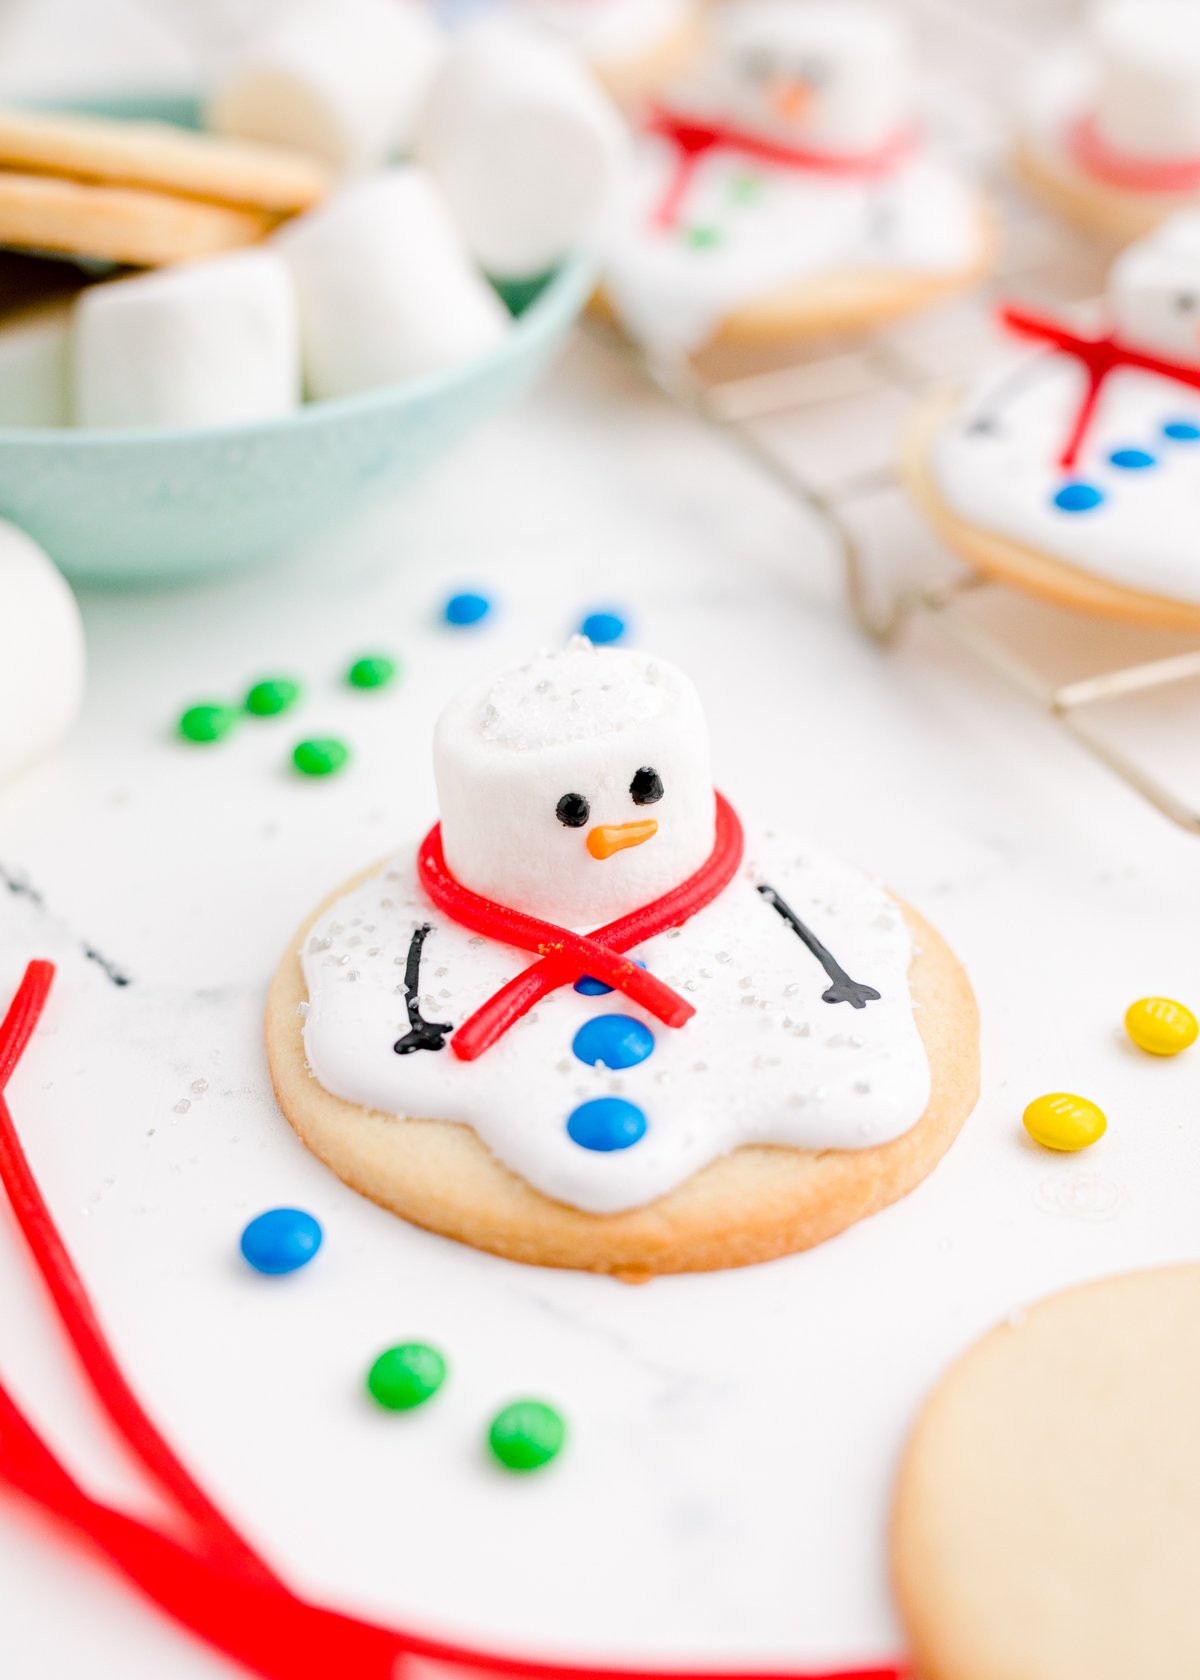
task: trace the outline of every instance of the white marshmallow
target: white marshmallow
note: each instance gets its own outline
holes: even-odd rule
[[[778,142],[819,151],[861,153],[882,146],[912,123],[914,74],[908,32],[901,18],[867,0],[740,0],[721,9],[716,25],[716,50],[722,64],[731,118],[745,128]]]
[[[497,277],[518,279],[538,275],[558,262],[597,228],[625,152],[627,136],[615,106],[569,50],[512,24],[490,23],[465,31],[449,53],[430,95],[418,133],[419,156],[438,180],[474,254],[485,269]]]
[[[85,647],[79,610],[70,589],[45,552],[31,538],[10,523],[0,520],[0,784],[31,764],[53,748],[75,720],[84,693]]]
[[[411,0],[314,0],[254,46],[229,68],[213,90],[206,113],[207,126],[227,135],[291,147],[314,154],[342,171],[358,171],[380,165],[393,150],[410,146],[416,118],[444,48],[444,38],[428,11]]]
[[[294,293],[287,268],[274,252],[258,249],[235,252],[89,288],[76,301],[73,329],[73,407],[76,424],[99,427],[219,425],[253,421],[290,412],[300,399],[298,322]]]
[[[1133,346],[1190,364],[1200,363],[1200,213],[1186,213],[1170,219],[1149,236],[1128,248],[1115,262],[1107,279],[1110,309],[1121,338]]]
[[[0,426],[55,427],[69,425],[69,339],[71,312],[68,303],[60,302],[29,310],[6,320],[0,328]]]
[[[1200,7],[1192,0],[1110,0],[1093,11],[1090,25],[1097,67],[1095,122],[1099,135],[1114,151],[1138,159],[1174,159],[1200,155]]]
[[[459,696],[443,712],[434,731],[434,761],[444,849],[449,868],[464,885],[513,907],[574,928],[594,928],[673,888],[695,871],[713,849],[715,810],[706,726],[698,694],[689,680],[674,667],[639,652],[593,647],[580,638],[560,653],[541,655],[525,665]],[[599,831],[650,821],[658,825],[653,835],[603,856],[593,851]],[[637,804],[630,786],[642,769],[661,778],[661,798]],[[557,812],[566,795],[580,795],[587,805],[570,812],[584,820],[567,826]]]
[[[290,266],[298,295],[306,385],[311,397],[328,398],[389,385],[464,362],[498,345],[511,324],[507,310],[474,265],[438,191],[426,173],[416,166],[402,166],[356,181],[314,211],[288,224],[276,237],[276,247]]]

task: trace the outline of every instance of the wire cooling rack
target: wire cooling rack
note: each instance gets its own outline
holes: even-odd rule
[[[645,377],[675,405],[717,431],[828,531],[843,566],[847,601],[859,626],[878,644],[894,644],[919,619],[1024,698],[1159,812],[1187,831],[1200,835],[1200,806],[1154,766],[1136,716],[1118,719],[1119,707],[1136,714],[1136,698],[1157,694],[1182,709],[1197,704],[1185,688],[1200,681],[1200,649],[1179,636],[1150,636],[1106,626],[1098,668],[1067,674],[1046,670],[1027,655],[1028,631],[977,608],[981,598],[1012,592],[955,562],[952,573],[932,532],[922,538],[918,579],[889,583],[888,544],[864,541],[858,515],[867,504],[905,503],[894,462],[906,413],[933,385],[967,381],[1000,347],[994,321],[998,301],[1015,298],[1054,310],[1100,294],[1115,247],[1073,230],[1032,202],[1015,185],[1008,166],[1013,96],[1040,54],[1080,21],[1081,6],[1058,0],[1007,0],[1005,7],[980,7],[977,0],[905,0],[930,77],[923,93],[931,143],[978,179],[996,226],[998,257],[992,275],[974,294],[853,342],[830,338],[780,362],[760,355],[707,352],[696,358],[653,358],[599,326],[611,347],[634,360]],[[1051,628],[1032,640],[1077,654],[1095,623],[1075,615],[1069,637]],[[1030,604],[1028,611],[1062,619],[1062,608]]]

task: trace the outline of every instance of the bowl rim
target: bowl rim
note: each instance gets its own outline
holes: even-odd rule
[[[196,443],[236,443],[287,432],[308,429],[417,404],[461,389],[514,357],[527,341],[533,341],[582,308],[597,279],[598,263],[593,249],[581,247],[552,270],[541,291],[514,319],[512,329],[494,348],[455,367],[424,374],[410,380],[337,397],[305,402],[284,414],[259,419],[201,426],[80,427],[76,426],[0,426],[0,447],[7,452],[26,450],[118,449],[127,445],[185,446]]]

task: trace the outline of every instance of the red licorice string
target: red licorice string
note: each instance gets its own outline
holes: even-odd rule
[[[507,1676],[514,1680],[772,1680],[907,1680],[902,1665],[820,1671],[607,1668],[554,1663],[479,1651],[376,1625],[303,1601],[282,1584],[188,1475],[126,1385],[22,1153],[5,1100],[0,1095],[0,1175],[67,1332],[100,1401],[150,1473],[204,1537],[205,1550],[194,1550],[144,1522],[94,1499],[78,1485],[0,1385],[0,1479],[91,1544],[157,1606],[207,1643],[267,1680],[407,1680],[407,1658],[422,1659],[461,1676]],[[0,1030],[0,1093],[7,1082],[36,1025],[53,977],[52,964],[32,962]],[[658,908],[689,888],[690,882],[631,919]],[[739,859],[742,834],[731,808],[724,807],[735,826]]]
[[[715,150],[732,151],[756,161],[801,172],[871,179],[886,174],[915,148],[916,130],[903,130],[869,152],[833,153],[788,146],[716,121],[691,117],[662,106],[653,106],[643,124],[646,131],[670,140],[678,153],[675,170],[654,213],[654,225],[666,230],[675,226],[696,167],[702,157]]]
[[[1121,189],[1138,192],[1186,193],[1200,190],[1200,156],[1156,159],[1140,158],[1114,151],[1100,135],[1093,116],[1088,114],[1076,119],[1066,130],[1066,143],[1069,156],[1084,172]]]
[[[1084,396],[1073,418],[1059,458],[1059,466],[1069,470],[1075,465],[1097,406],[1103,384],[1113,371],[1125,367],[1153,373],[1193,388],[1200,388],[1200,367],[1175,362],[1122,344],[1112,332],[1088,337],[1059,322],[1016,306],[1002,306],[999,312],[1002,323],[1020,334],[1046,342],[1062,353],[1073,356],[1083,364],[1087,382]]]
[[[645,1008],[668,1026],[683,1026],[695,1010],[666,985],[620,954],[669,928],[680,925],[718,896],[734,875],[743,855],[744,841],[739,819],[725,798],[717,792],[714,847],[704,865],[677,888],[586,936],[513,910],[470,890],[453,878],[444,861],[439,824],[429,831],[418,852],[417,868],[422,887],[434,905],[457,922],[489,938],[541,954],[542,959],[508,982],[457,1029],[449,1042],[459,1060],[473,1061],[495,1042],[541,998],[586,974],[605,982]]]
[[[45,1003],[55,969],[49,962],[32,962],[0,1028],[0,1173],[18,1222],[68,1336],[100,1402],[129,1447],[192,1522],[215,1554],[236,1557],[244,1568],[266,1580],[275,1579],[197,1485],[158,1432],[125,1381],[78,1274],[39,1191],[18,1138],[3,1093]]]

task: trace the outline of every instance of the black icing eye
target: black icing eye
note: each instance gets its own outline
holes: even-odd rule
[[[572,792],[562,796],[556,805],[556,815],[563,825],[572,828],[577,828],[586,824],[590,815],[590,807],[586,798],[580,794]]]
[[[821,89],[829,80],[828,67],[825,62],[817,59],[805,59],[798,62],[795,68],[796,79],[814,91]]]
[[[1195,311],[1200,300],[1195,292],[1181,292],[1176,295],[1174,300],[1177,310],[1184,313],[1190,313]]]
[[[655,803],[662,799],[664,791],[663,783],[657,771],[649,767],[643,767],[637,771],[630,785],[630,793],[635,804],[641,806]]]

